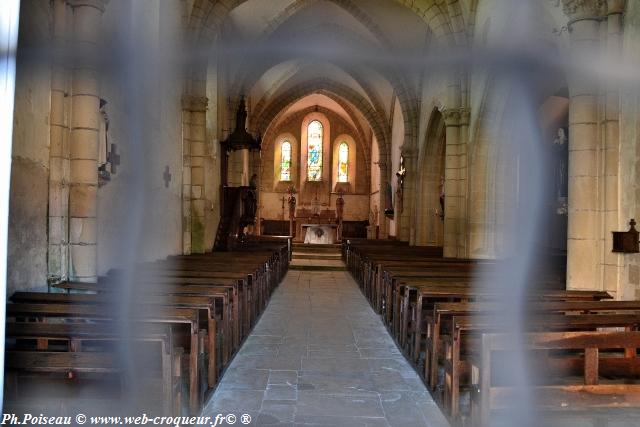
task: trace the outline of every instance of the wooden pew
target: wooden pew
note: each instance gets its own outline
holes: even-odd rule
[[[138,291],[153,299],[148,302],[162,303],[168,296],[203,296],[216,299],[219,303],[219,311],[220,315],[216,317],[217,322],[221,327],[221,334],[222,366],[226,365],[234,350],[233,345],[232,320],[233,322],[232,298],[231,291],[227,288],[213,285],[209,286],[201,285],[158,285],[139,283]],[[96,294],[110,294],[119,292],[118,287],[106,286],[105,284],[66,282],[52,285],[53,288],[61,289],[70,292],[78,291]]]
[[[217,329],[215,314],[215,300],[206,296],[165,295],[167,296],[144,296],[144,304],[164,305],[188,308],[202,311],[206,319],[207,330],[208,364],[208,379],[209,387],[214,387],[217,380],[216,351]],[[119,303],[115,301],[113,295],[105,294],[63,294],[32,292],[16,292],[11,298],[12,301],[18,303],[40,303],[63,304],[99,304],[105,306]]]
[[[95,323],[61,323],[9,322],[6,325],[6,341],[8,349],[16,357],[7,368],[22,371],[60,372],[61,366],[69,366],[69,371],[98,372],[117,367],[110,356],[104,357],[99,353],[82,353],[79,359],[72,356],[51,357],[51,354],[64,354],[64,352],[51,353],[50,342],[66,341],[68,346],[67,351],[78,353],[86,351],[84,343],[106,342],[119,343],[123,340],[121,325],[109,322]],[[174,380],[174,365],[180,363],[181,352],[174,350],[171,328],[163,325],[143,325],[126,339],[133,344],[144,342],[158,343],[160,347],[162,369],[163,399],[163,409],[165,415],[179,414],[180,402],[174,399],[181,387],[179,375]],[[24,350],[24,342],[35,342],[31,349]],[[110,361],[107,367],[101,363],[105,360]],[[12,345],[12,340],[21,345]],[[33,365],[34,360],[41,363]],[[38,354],[45,354],[41,358]]]
[[[50,289],[63,290],[68,294],[17,293],[8,308],[9,318],[45,319],[53,317],[103,323],[113,321],[109,304],[119,293],[132,291],[144,296],[144,303],[136,307],[137,313],[125,314],[133,322],[167,324],[177,328],[181,325],[188,325],[190,332],[184,336],[189,340],[189,402],[191,411],[195,412],[200,404],[198,367],[199,317],[206,318],[207,341],[209,372],[207,382],[210,388],[215,385],[218,369],[217,354],[222,353],[220,371],[224,368],[265,307],[269,297],[288,269],[291,249],[290,241],[254,239],[241,249],[232,252],[170,257],[162,261],[138,265],[133,272],[112,272],[96,284],[72,283],[53,284]],[[14,334],[22,336],[20,343],[28,342],[28,334],[44,335],[36,339],[36,348],[48,348],[48,342],[58,342],[65,332],[51,330],[62,326],[50,326],[47,322],[33,325],[11,327]],[[87,330],[83,337],[73,339],[71,347],[77,350],[83,341],[94,341],[111,337]],[[216,347],[219,335],[222,352]],[[87,323],[81,323],[83,328],[93,328]],[[37,332],[38,325],[45,325]]]
[[[446,358],[444,365],[445,369],[445,379],[444,402],[445,407],[449,409],[449,413],[453,420],[457,420],[459,415],[460,376],[463,370],[468,370],[468,359],[461,359],[461,345],[465,336],[470,334],[499,333],[505,331],[505,325],[497,323],[493,317],[484,315],[482,316],[454,316],[451,323],[450,332],[444,341]],[[640,314],[581,314],[575,315],[553,314],[547,314],[538,316],[528,317],[525,331],[533,331],[537,330],[566,332],[571,331],[590,331],[600,328],[622,327],[634,331],[640,324]]]
[[[530,391],[537,404],[537,411],[550,411],[573,412],[611,408],[619,409],[640,408],[640,358],[635,354],[622,356],[619,351],[629,347],[640,348],[640,332],[544,332],[525,334],[520,340],[528,351],[573,351],[573,357],[555,361],[561,363],[561,371],[579,375],[580,381],[574,380],[572,384],[567,384],[565,375],[544,375],[545,383],[538,385],[532,385]],[[489,427],[491,415],[509,404],[509,396],[515,392],[508,384],[495,384],[493,377],[496,373],[495,352],[512,351],[513,337],[507,334],[483,334],[481,338],[481,349],[480,356],[475,362],[476,379],[471,401],[471,414],[474,427]],[[601,382],[602,375],[608,375],[607,381]],[[634,383],[629,383],[629,377],[635,377]],[[612,381],[613,377],[619,381]]]
[[[424,341],[425,359],[423,375],[431,390],[435,390],[437,383],[437,372],[439,364],[441,335],[447,322],[451,322],[452,316],[476,315],[490,313],[499,313],[502,307],[494,302],[466,302],[464,303],[435,303],[430,315],[426,316],[426,327],[427,335]],[[545,301],[533,302],[526,308],[529,314],[552,313],[579,313],[636,312],[640,313],[640,301]]]
[[[403,330],[408,331],[407,320],[411,312],[411,322],[414,328],[408,332],[408,341],[412,343],[411,360],[417,361],[423,337],[426,333],[423,323],[424,316],[429,314],[433,303],[447,301],[458,302],[484,300],[499,300],[501,293],[496,289],[487,289],[475,286],[472,281],[462,282],[453,282],[442,284],[438,280],[426,279],[427,280],[406,286],[407,290],[404,301]],[[530,291],[529,299],[564,301],[598,301],[612,298],[607,292],[596,291],[566,290],[562,291],[552,290],[534,290]],[[411,301],[412,297],[415,302]]]
[[[198,311],[193,309],[147,305],[138,305],[135,313],[130,314],[128,320],[146,323],[153,323],[175,325],[186,325],[189,330],[190,351],[189,356],[189,406],[192,413],[198,412],[201,404],[199,397],[198,384],[198,358],[199,348],[198,344],[199,318]],[[121,313],[115,313],[112,306],[107,306],[99,304],[36,304],[15,303],[7,305],[7,318],[46,318],[53,317],[98,320],[117,320]]]

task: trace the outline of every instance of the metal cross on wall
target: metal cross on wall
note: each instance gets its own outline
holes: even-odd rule
[[[165,188],[168,188],[172,178],[172,174],[170,172],[169,166],[166,166],[164,171],[163,174],[163,178],[165,186]]]
[[[120,164],[120,160],[121,156],[117,152],[117,145],[112,143],[110,151],[107,154],[107,162],[111,164],[110,165],[111,173],[115,175],[117,168]]]

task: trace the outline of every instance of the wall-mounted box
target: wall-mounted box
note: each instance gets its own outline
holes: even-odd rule
[[[634,219],[631,219],[630,224],[629,222],[630,227],[629,231],[623,232],[613,232],[613,252],[624,253],[640,253],[640,245],[639,232],[635,228],[636,223]]]

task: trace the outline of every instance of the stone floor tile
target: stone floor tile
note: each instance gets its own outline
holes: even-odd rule
[[[413,369],[403,357],[378,316],[371,308],[350,276],[342,271],[289,271],[283,282],[274,293],[266,310],[227,370],[205,408],[204,415],[250,413],[253,426],[273,426],[382,427],[403,426],[446,427],[446,420]]]
[[[271,384],[267,386],[264,398],[265,400],[278,401],[293,401],[297,400],[298,396],[297,385],[295,384],[290,385],[284,384]]]
[[[288,370],[272,370],[269,375],[268,384],[293,385],[298,384],[298,371]]]
[[[384,413],[382,409],[381,403],[378,397],[334,396],[330,395],[308,394],[300,394],[297,406],[297,414],[301,416],[326,416],[328,415],[346,417],[384,417]],[[299,422],[298,417],[295,422]]]

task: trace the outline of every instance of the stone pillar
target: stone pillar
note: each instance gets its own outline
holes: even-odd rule
[[[52,281],[60,281],[68,279],[68,239],[69,189],[68,185],[69,177],[69,145],[68,100],[67,96],[69,81],[69,69],[65,68],[62,56],[67,44],[70,25],[70,11],[65,0],[54,0],[53,5],[53,25],[52,46],[54,54],[51,77],[50,137],[50,158],[49,195],[48,278]]]
[[[389,235],[388,232],[388,219],[385,214],[387,195],[389,182],[388,169],[387,163],[380,160],[378,164],[380,172],[380,192],[379,215],[379,239],[387,239]]]
[[[619,292],[620,280],[622,274],[624,257],[611,251],[612,245],[612,231],[620,229],[627,222],[628,218],[620,218],[619,203],[620,198],[619,185],[620,166],[618,161],[620,154],[620,127],[619,123],[620,107],[620,91],[618,83],[614,81],[608,81],[605,87],[605,115],[604,172],[605,199],[604,204],[604,231],[602,253],[604,258],[603,272],[604,290],[616,293],[619,298],[623,292]],[[618,63],[621,55],[622,43],[622,16],[625,5],[625,0],[609,0],[608,5],[606,25],[606,53],[611,56],[607,59],[613,63]]]
[[[599,252],[600,217],[599,204],[599,153],[598,98],[597,81],[576,68],[574,72],[569,78],[570,105],[569,118],[569,163],[568,194],[568,235],[567,288],[572,289],[602,289],[601,266]],[[585,0],[581,1],[565,0],[565,12],[572,18],[568,25],[570,34],[572,55],[578,60],[594,59],[599,46],[599,32],[600,0]]]
[[[457,256],[461,258],[468,258],[468,209],[467,207],[469,197],[468,190],[468,166],[467,147],[469,134],[470,112],[469,108],[460,108],[460,120],[458,154],[458,247]]]
[[[98,154],[100,121],[99,102],[99,78],[95,55],[98,50],[101,35],[100,26],[101,17],[108,0],[67,0],[73,9],[73,37],[72,48],[75,58],[72,76],[72,90],[71,105],[72,113],[70,131],[70,177],[69,200],[69,276],[71,280],[90,282],[97,282],[97,222]]]
[[[184,130],[183,169],[183,217],[185,222],[183,233],[183,253],[204,253],[207,249],[204,244],[205,218],[206,213],[205,192],[205,165],[207,153],[205,140],[206,128],[206,121],[207,97],[185,96],[183,100],[183,115],[184,127],[189,130]]]
[[[445,207],[444,230],[444,257],[458,257],[459,239],[461,217],[460,212],[460,207],[465,195],[460,193],[460,158],[459,154],[460,114],[460,109],[447,109],[442,112],[446,128],[445,161]]]
[[[191,188],[191,96],[185,95],[182,99],[182,157],[183,161],[182,166],[182,224],[183,246],[183,254],[187,255],[191,254],[191,199],[192,195]]]

